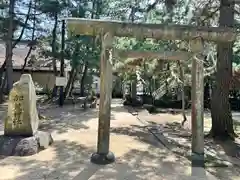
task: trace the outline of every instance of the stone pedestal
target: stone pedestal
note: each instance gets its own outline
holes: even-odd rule
[[[38,131],[35,134],[35,135],[29,137],[21,136],[6,136],[4,135],[0,136],[0,155],[9,156],[26,156],[33,155],[37,153],[41,150],[43,150],[53,143],[53,140],[50,133],[46,132]]]
[[[92,163],[100,165],[106,165],[114,162],[115,161],[115,157],[113,153],[109,151],[107,154],[103,154],[97,153],[92,154],[91,159],[90,159]]]

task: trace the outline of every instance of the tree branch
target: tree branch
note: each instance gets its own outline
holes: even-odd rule
[[[33,49],[33,47],[37,44],[33,42],[37,41],[35,39],[35,33],[36,19],[36,2],[35,0],[34,7],[34,12],[33,21],[33,25],[32,36],[31,43],[29,43],[30,47],[28,52],[25,58],[24,59],[24,64],[22,68],[22,73],[24,73],[24,70],[26,66],[27,62],[28,59]]]
[[[24,24],[24,25],[18,38],[14,43],[12,47],[15,48],[15,46],[19,43],[22,38],[23,35],[28,21],[30,17],[30,15],[32,4],[32,0],[29,2],[29,6],[26,18]]]

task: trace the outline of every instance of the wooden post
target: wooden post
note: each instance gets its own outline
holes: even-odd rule
[[[192,52],[195,54],[193,58],[192,65],[192,90],[191,94],[192,104],[191,103],[192,111],[191,115],[192,123],[192,164],[194,167],[197,166],[203,167],[204,165],[204,128],[203,124],[204,118],[204,105],[203,101],[204,101],[203,95],[204,89],[204,71],[203,66],[204,58],[202,54],[203,48],[203,40],[200,38],[196,38],[190,42]]]
[[[102,35],[102,48],[100,66],[100,95],[99,116],[98,135],[97,152],[92,155],[91,160],[92,163],[105,165],[114,162],[115,160],[114,154],[111,152],[109,152],[109,148],[110,128],[111,110],[112,88],[112,57],[111,52],[113,36],[109,33],[107,33]]]

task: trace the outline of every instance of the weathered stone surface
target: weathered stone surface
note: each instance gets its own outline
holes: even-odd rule
[[[0,155],[10,156],[13,155],[14,152],[13,152],[17,144],[21,139],[20,137],[10,137],[2,135],[1,137],[0,135]]]
[[[9,156],[27,156],[32,155],[37,153],[41,150],[45,149],[54,142],[53,141],[53,140],[50,133],[41,131],[38,131],[35,135],[30,137],[18,136],[11,136],[13,137],[3,135],[1,136],[0,137],[0,155]]]
[[[9,95],[7,118],[5,119],[5,123],[4,134],[10,136],[31,136],[35,134],[37,132],[39,123],[39,119],[36,104],[37,98],[35,90],[35,87],[30,74],[23,74],[18,82],[15,83],[14,86]]]
[[[32,137],[27,137],[22,139],[18,142],[16,146],[13,150],[13,155],[16,156],[26,156],[33,155],[37,153],[38,153],[39,149],[39,147],[37,139],[35,136],[30,136]]]

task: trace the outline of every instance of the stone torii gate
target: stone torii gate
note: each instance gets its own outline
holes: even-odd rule
[[[204,109],[203,104],[203,88],[204,84],[203,67],[203,57],[202,53],[204,46],[204,41],[223,42],[231,42],[235,40],[237,34],[235,30],[230,28],[216,27],[198,27],[182,25],[149,24],[131,23],[116,21],[111,21],[91,19],[73,18],[66,18],[68,29],[71,33],[79,35],[89,35],[93,36],[100,35],[102,43],[101,58],[100,65],[101,63],[100,78],[100,99],[99,116],[98,137],[97,152],[92,155],[91,162],[98,164],[106,164],[114,162],[115,158],[113,153],[109,151],[110,126],[111,110],[112,78],[112,54],[113,38],[114,36],[123,37],[134,37],[139,39],[146,38],[152,38],[158,40],[184,40],[189,41],[191,51],[194,55],[192,63],[192,161],[194,165],[204,166],[204,144],[203,121],[203,113]],[[134,53],[131,54],[135,57]]]

